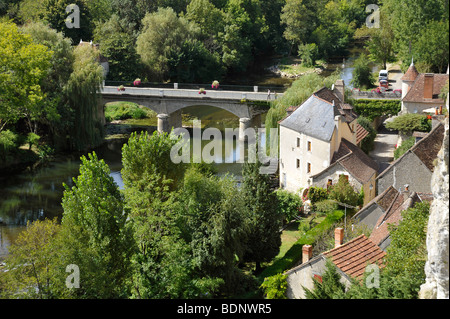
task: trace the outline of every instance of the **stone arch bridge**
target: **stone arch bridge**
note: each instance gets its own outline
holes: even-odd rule
[[[117,87],[109,86],[105,86],[101,92],[102,98],[101,102],[103,107],[107,103],[121,101],[133,102],[151,109],[157,113],[158,121],[158,131],[163,132],[169,132],[173,128],[182,127],[181,114],[181,110],[187,107],[200,105],[211,106],[226,110],[238,117],[240,122],[239,129],[239,134],[240,138],[244,136],[243,131],[252,126],[257,127],[261,127],[261,114],[267,111],[270,107],[268,102],[281,96],[283,94],[278,94],[259,92],[225,91],[226,90],[205,90],[205,94],[199,93],[199,90],[185,89],[171,89],[126,87],[124,91],[119,91]]]

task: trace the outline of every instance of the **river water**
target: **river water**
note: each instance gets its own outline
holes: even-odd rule
[[[61,156],[54,161],[32,171],[27,171],[9,176],[0,176],[0,262],[8,253],[8,248],[16,239],[18,235],[25,227],[28,221],[47,218],[62,217],[61,201],[64,191],[63,182],[69,186],[73,185],[72,178],[79,174],[80,156],[88,153]],[[226,127],[239,127],[238,118],[232,114],[216,108],[193,107],[184,111],[201,120],[205,127],[217,127],[223,131]],[[119,188],[123,187],[120,171],[122,166],[121,159],[121,150],[124,140],[111,140],[95,150],[99,158],[103,158],[110,168],[111,174]],[[361,50],[352,50],[350,57],[330,63],[322,75],[327,76],[337,69],[341,69],[341,77],[349,87],[350,83],[353,62]],[[238,180],[242,169],[242,164],[234,163],[223,163],[214,165],[219,175],[232,173]],[[269,74],[264,74],[256,84],[261,85],[289,85],[293,80],[279,78]],[[239,146],[235,143],[230,149],[223,149],[222,160],[235,160],[239,158]],[[201,141],[202,147],[210,142]]]

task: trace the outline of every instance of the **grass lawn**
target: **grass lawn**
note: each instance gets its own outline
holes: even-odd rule
[[[280,61],[279,65],[278,66],[280,70],[281,71],[288,74],[293,75],[297,75],[307,73],[311,73],[315,71],[315,68],[319,67],[324,64],[323,63],[322,61],[317,61],[315,66],[311,67],[307,67],[302,64],[300,59],[295,57],[283,57]]]

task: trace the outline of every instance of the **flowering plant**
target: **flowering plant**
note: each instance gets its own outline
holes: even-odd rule
[[[213,88],[217,89],[219,87],[219,83],[216,79],[215,82],[214,80],[211,86]]]
[[[206,94],[206,92],[204,88],[200,88],[198,94]]]
[[[119,91],[125,91],[125,89],[124,85],[120,85],[117,89]]]
[[[134,86],[139,86],[141,83],[141,79],[137,78],[136,78],[134,82],[133,81]]]

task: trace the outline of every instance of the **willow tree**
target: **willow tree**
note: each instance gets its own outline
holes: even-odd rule
[[[70,132],[70,147],[74,149],[81,150],[99,145],[103,137],[103,127],[98,113],[99,93],[102,87],[103,75],[103,70],[101,66],[98,62],[98,52],[89,45],[77,46],[74,50],[75,59],[73,65],[73,70],[66,87],[66,94],[69,100],[69,104],[73,112],[74,118]]]

